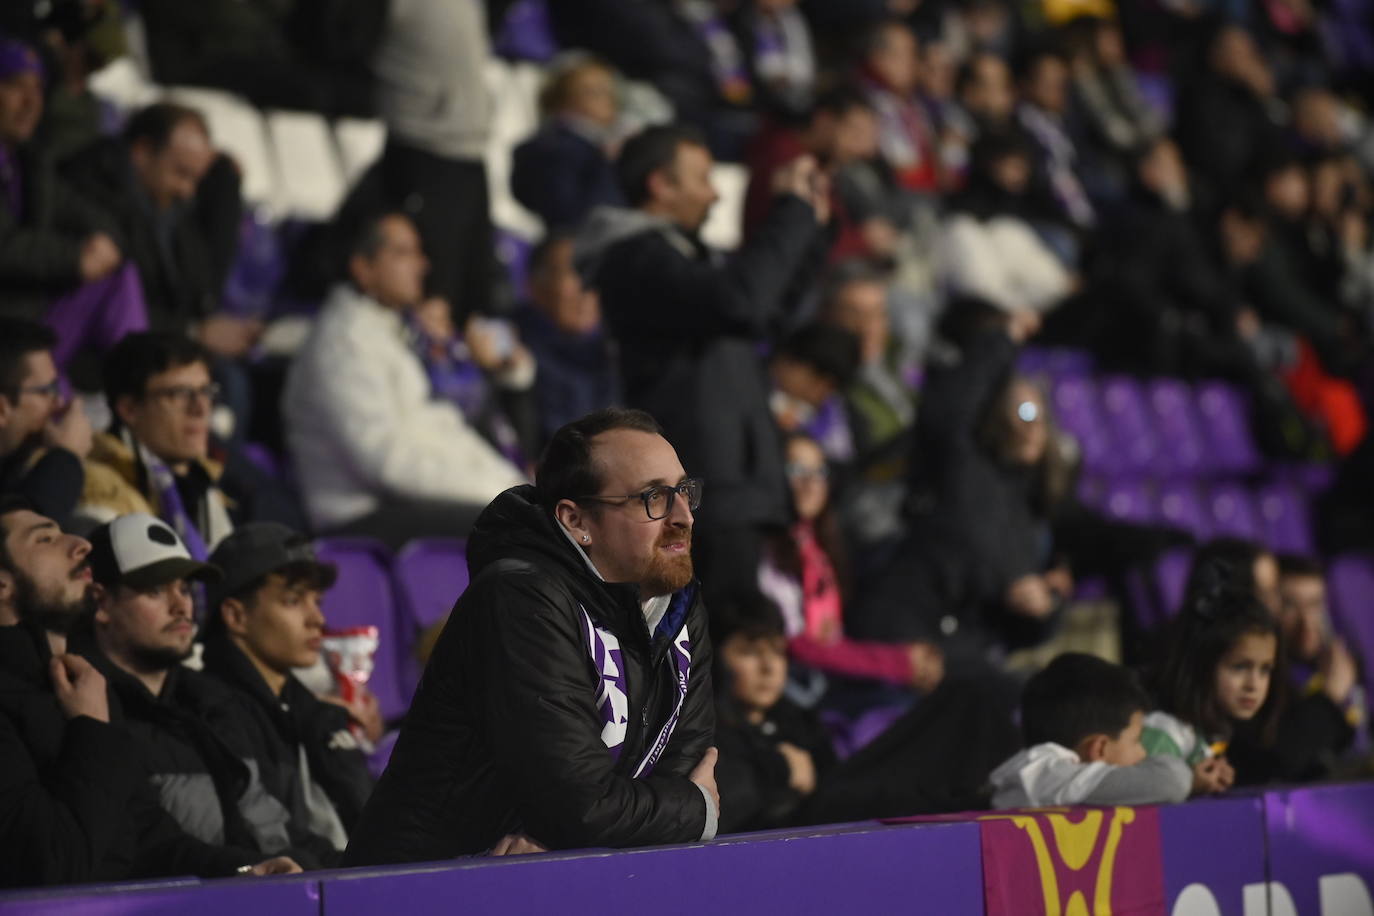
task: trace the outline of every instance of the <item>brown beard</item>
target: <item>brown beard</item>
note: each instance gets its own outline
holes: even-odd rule
[[[679,531],[663,536],[655,546],[655,553],[641,580],[641,594],[648,596],[656,596],[673,593],[687,585],[693,579],[694,569],[691,554],[691,531],[683,532]],[[667,556],[658,552],[658,548],[679,541],[685,541],[688,549],[684,554],[677,556]]]

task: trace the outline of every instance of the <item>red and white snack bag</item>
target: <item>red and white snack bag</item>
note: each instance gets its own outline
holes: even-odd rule
[[[322,638],[322,648],[324,657],[336,684],[339,697],[347,704],[352,704],[358,700],[375,667],[374,657],[379,645],[379,632],[377,627],[369,625],[325,631]],[[366,745],[367,740],[360,725],[353,721],[349,726],[356,737]]]

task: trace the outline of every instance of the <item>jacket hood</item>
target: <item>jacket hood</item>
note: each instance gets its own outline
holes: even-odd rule
[[[520,559],[536,564],[565,582],[580,600],[588,601],[588,607],[599,607],[609,592],[617,603],[638,609],[638,589],[632,584],[607,583],[597,579],[550,511],[541,504],[536,487],[527,484],[508,489],[491,502],[479,517],[468,540],[467,556],[470,578],[474,579],[493,563],[507,559]]]
[[[1031,749],[1027,747],[994,769],[989,778],[995,794],[1018,787],[1020,783],[1020,773],[1030,763]]]
[[[612,246],[631,237],[652,231],[671,231],[674,227],[667,219],[636,209],[607,206],[601,206],[592,210],[579,230],[574,243],[574,265],[584,281],[592,281],[599,268],[602,257]]]

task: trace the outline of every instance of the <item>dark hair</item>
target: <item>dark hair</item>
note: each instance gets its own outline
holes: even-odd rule
[[[1276,558],[1280,577],[1308,577],[1325,578],[1325,567],[1322,561],[1318,558],[1306,555],[1294,554],[1279,554]]]
[[[1135,673],[1129,669],[1088,654],[1069,652],[1060,655],[1028,681],[1022,693],[1021,712],[1024,739],[1027,746],[1053,742],[1071,750],[1090,735],[1103,734],[1114,739],[1128,726],[1134,712],[1148,712],[1153,705]]]
[[[866,59],[886,43],[888,32],[900,29],[906,31],[919,41],[916,31],[906,21],[896,18],[884,18],[878,20],[860,33],[857,45],[857,53],[861,59]]]
[[[13,560],[8,551],[7,541],[9,532],[4,521],[5,517],[13,513],[21,511],[37,511],[35,505],[26,497],[16,494],[1,494],[0,499],[0,569],[12,572],[16,572],[13,564]]]
[[[107,355],[103,373],[103,381],[107,402],[117,422],[118,413],[116,405],[122,396],[143,397],[149,379],[153,376],[172,369],[197,363],[203,364],[208,370],[212,364],[211,355],[201,344],[182,334],[150,331],[131,333],[122,338]]]
[[[159,102],[147,106],[134,114],[129,120],[124,130],[124,140],[131,146],[140,143],[147,143],[154,153],[163,151],[169,143],[172,134],[179,125],[186,122],[193,122],[208,139],[209,133],[207,122],[200,112],[192,108],[168,102]]]
[[[822,284],[821,305],[821,312],[823,316],[832,309],[844,291],[853,284],[872,284],[882,286],[886,292],[889,285],[888,275],[866,260],[855,258],[840,262],[830,269],[825,276]]]
[[[617,179],[628,203],[637,208],[649,199],[648,181],[652,174],[675,163],[679,148],[684,145],[706,147],[704,136],[695,128],[682,123],[649,127],[629,139],[622,149],[615,163]]]
[[[563,243],[572,242],[575,237],[574,233],[564,230],[552,230],[547,233],[531,250],[528,260],[528,275],[532,278],[538,275],[544,270],[551,255],[556,246]]]
[[[969,55],[959,68],[956,74],[955,85],[955,96],[961,96],[977,76],[977,65],[980,60],[992,58],[1006,64],[1005,58],[991,51],[984,50],[975,52]]]
[[[1254,563],[1269,551],[1258,543],[1240,538],[1217,538],[1203,545],[1195,554],[1184,591],[1184,606],[1191,605],[1203,590],[1214,587],[1217,575],[1224,576],[1229,587],[1255,594],[1257,585],[1254,575]]]
[[[731,637],[738,636],[748,639],[764,639],[781,638],[785,636],[785,629],[781,611],[772,599],[756,590],[748,590],[724,595],[713,602],[709,621],[711,638],[716,651],[720,650]]]
[[[833,381],[839,389],[849,384],[860,366],[860,345],[857,336],[845,329],[828,325],[813,324],[798,330],[784,340],[777,349],[776,356],[788,358],[811,367],[817,373]]]
[[[347,253],[349,260],[355,256],[370,260],[376,256],[386,242],[384,225],[388,219],[400,218],[410,222],[411,217],[401,210],[383,210],[371,213],[361,218],[351,234]]]
[[[821,113],[826,113],[838,118],[842,117],[855,110],[861,110],[871,112],[875,111],[873,104],[862,92],[850,86],[845,85],[828,90],[816,98],[811,110],[812,118]]]
[[[307,560],[298,560],[259,575],[231,593],[211,596],[213,604],[206,615],[205,626],[207,635],[224,632],[224,624],[221,606],[226,600],[235,599],[250,608],[255,606],[258,594],[273,576],[282,576],[286,588],[304,587],[313,591],[325,591],[337,581],[337,566],[331,563]]]
[[[1248,634],[1272,635],[1276,642],[1275,664],[1271,674],[1269,692],[1254,719],[1262,742],[1269,745],[1274,740],[1287,676],[1282,634],[1275,618],[1254,595],[1254,589],[1238,581],[1235,567],[1222,560],[1212,560],[1193,571],[1189,596],[1180,614],[1171,623],[1166,653],[1155,677],[1154,686],[1160,708],[1191,725],[1208,738],[1230,737],[1231,723],[1215,697],[1216,669],[1223,656]]]
[[[616,407],[609,407],[595,411],[565,425],[555,432],[545,448],[537,469],[535,485],[541,503],[551,509],[561,500],[596,494],[602,483],[599,471],[592,457],[593,438],[607,432],[623,429],[663,435],[663,429],[650,414],[641,410]]]
[[[19,318],[0,317],[0,395],[13,403],[18,401],[26,373],[25,358],[31,353],[51,351],[57,343],[57,334],[47,326]]]

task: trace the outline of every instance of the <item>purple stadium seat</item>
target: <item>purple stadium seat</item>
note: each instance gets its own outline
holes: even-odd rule
[[[1158,522],[1190,532],[1199,540],[1205,540],[1211,537],[1212,522],[1211,518],[1195,484],[1189,481],[1169,481],[1160,485],[1157,496]]]
[[[496,232],[495,245],[497,259],[505,266],[511,286],[511,290],[518,300],[524,300],[528,294],[528,275],[530,258],[533,252],[533,244],[512,232],[498,228]]]
[[[1179,476],[1197,476],[1206,465],[1205,437],[1195,408],[1193,391],[1187,383],[1176,379],[1155,379],[1149,383],[1147,396],[1160,443],[1159,472]]]
[[[430,538],[410,541],[397,553],[393,566],[397,593],[401,599],[404,612],[417,629],[427,628],[445,617],[467,586],[469,580],[464,541],[456,539]]]
[[[1173,617],[1179,609],[1192,561],[1192,549],[1180,548],[1161,554],[1150,567],[1136,567],[1127,574],[1126,586],[1129,603],[1142,629],[1149,630],[1161,626]]]
[[[413,650],[416,637],[423,631],[444,619],[469,582],[464,541],[456,539],[430,538],[410,541],[397,553],[392,568],[406,633],[401,649],[400,672],[402,686],[412,693],[423,671]]]
[[[1152,416],[1140,384],[1134,379],[1122,376],[1112,376],[1101,380],[1100,395],[1104,414],[1117,447],[1115,458],[1116,469],[1143,472],[1159,471],[1162,461],[1161,450]]]
[[[379,635],[379,645],[374,657],[375,666],[368,685],[376,695],[384,717],[390,719],[403,714],[409,706],[409,693],[403,694],[399,674],[399,662],[402,652],[408,649],[409,639],[403,647],[396,604],[393,593],[389,554],[381,544],[365,538],[325,538],[316,542],[317,554],[322,561],[334,563],[338,568],[338,581],[323,600],[328,629],[334,630],[367,625],[377,626]]]
[[[1374,558],[1367,554],[1347,554],[1333,560],[1328,569],[1328,581],[1333,627],[1347,639],[1352,650],[1363,664],[1366,691],[1374,694]]]
[[[1255,496],[1266,543],[1275,551],[1288,553],[1311,554],[1316,551],[1309,508],[1305,494],[1291,483],[1272,482],[1257,490]]]
[[[1092,471],[1110,471],[1114,448],[1103,419],[1095,381],[1089,377],[1074,375],[1057,378],[1052,385],[1052,405],[1058,424],[1077,439],[1082,450],[1085,469]]]
[[[1212,537],[1237,537],[1252,540],[1263,540],[1264,533],[1260,517],[1248,490],[1236,482],[1214,484],[1207,496],[1212,522]]]
[[[1119,521],[1140,524],[1147,524],[1153,521],[1156,515],[1156,509],[1149,490],[1144,482],[1139,480],[1114,480],[1106,485],[1103,500],[1099,508],[1104,515]]]
[[[548,19],[546,0],[516,0],[507,11],[496,38],[495,51],[505,58],[545,61],[551,60],[559,50]]]
[[[1228,384],[1214,381],[1201,383],[1197,389],[1197,407],[1207,439],[1207,452],[1211,469],[1224,472],[1243,473],[1255,469],[1261,459],[1251,436],[1248,408],[1244,397],[1240,391]]]
[[[1193,551],[1187,547],[1165,552],[1155,564],[1155,582],[1161,604],[1161,610],[1164,620],[1172,619],[1178,612],[1183,601],[1188,575],[1191,569],[1193,560]]]
[[[227,279],[223,293],[223,300],[226,311],[243,316],[263,316],[271,310],[276,291],[286,271],[286,256],[283,242],[275,225],[246,212],[240,226],[238,252]]]

